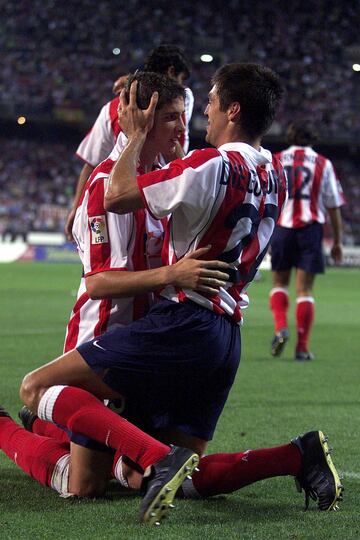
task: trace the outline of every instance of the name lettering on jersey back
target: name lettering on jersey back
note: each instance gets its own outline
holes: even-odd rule
[[[91,243],[96,245],[106,243],[108,242],[108,233],[105,214],[104,215],[96,216],[89,217],[89,223],[91,231]]]
[[[257,197],[263,194],[278,193],[279,178],[274,170],[267,171],[267,182],[262,184],[259,176],[256,171],[244,167],[238,164],[230,165],[229,175],[221,177],[220,184],[223,185],[229,185],[235,189],[242,191],[246,191],[250,194],[252,194]]]
[[[293,153],[284,153],[281,158],[281,163],[289,162],[293,163],[295,159],[295,154]],[[313,164],[320,160],[318,155],[304,154],[303,157],[303,161],[307,161]]]

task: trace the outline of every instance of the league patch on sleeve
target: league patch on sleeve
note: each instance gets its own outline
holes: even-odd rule
[[[106,243],[108,242],[108,234],[105,215],[89,217],[89,222],[91,230],[91,243],[96,245]]]

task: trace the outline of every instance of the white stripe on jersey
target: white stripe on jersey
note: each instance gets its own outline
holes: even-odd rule
[[[187,154],[189,147],[189,126],[193,111],[194,103],[194,97],[193,93],[189,87],[185,87],[185,98],[184,102],[185,116],[185,125],[184,144],[183,149],[185,154]]]
[[[111,102],[107,102],[102,108],[91,129],[77,148],[76,155],[84,161],[94,167],[107,158],[112,150],[116,140],[116,135],[113,131],[110,114],[110,106]]]
[[[328,159],[316,152],[310,147],[291,146],[277,155],[284,167],[288,177],[289,189],[289,198],[278,224],[288,228],[299,228],[314,222],[325,223],[327,208],[337,208],[344,204],[343,192],[332,164]]]

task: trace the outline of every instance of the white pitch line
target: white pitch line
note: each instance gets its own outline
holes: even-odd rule
[[[0,337],[10,337],[14,336],[31,335],[54,334],[62,331],[64,332],[65,331],[65,327],[57,328],[45,328],[27,329],[11,331],[6,332],[0,331]]]
[[[350,472],[345,471],[341,471],[340,474],[342,477],[352,479],[360,480],[360,474],[359,472],[355,472],[349,471]]]

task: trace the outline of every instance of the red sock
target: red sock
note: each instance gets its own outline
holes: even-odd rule
[[[287,289],[283,288],[275,287],[270,292],[270,308],[273,314],[275,333],[277,333],[283,328],[288,328],[287,314],[289,307],[289,297]]]
[[[268,478],[277,476],[290,475],[296,476],[300,470],[301,460],[300,453],[296,446],[290,443],[286,445],[266,449],[250,450],[239,453],[227,453],[207,455],[200,459],[199,472],[193,473],[192,479],[194,487],[199,494],[204,497],[221,494],[230,493],[254,482]]]
[[[309,296],[307,297],[298,297],[297,301],[296,310],[297,341],[296,347],[296,351],[308,351],[308,345],[310,333],[314,319],[315,310],[314,309],[314,298]]]
[[[61,443],[50,438],[37,435],[27,431],[9,418],[0,418],[0,446],[4,453],[18,466],[28,475],[36,480],[43,485],[51,486],[51,479],[54,468],[60,458],[70,452],[70,446],[66,443]]]
[[[43,436],[49,437],[54,439],[60,442],[70,442],[70,439],[68,433],[54,424],[50,422],[39,419],[41,418],[36,418],[32,425],[32,433]]]
[[[78,433],[114,449],[127,456],[145,470],[150,465],[155,463],[165,457],[169,452],[169,447],[165,445],[143,432],[138,428],[109,409],[99,400],[87,391],[75,387],[65,386],[56,397],[52,413],[52,421],[67,428],[74,433]],[[54,386],[44,394],[42,400],[48,399]]]

